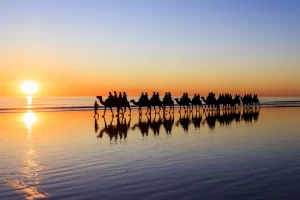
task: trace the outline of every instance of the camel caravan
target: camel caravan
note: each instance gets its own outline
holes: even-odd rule
[[[260,106],[257,94],[246,94],[242,97],[236,94],[233,98],[230,93],[220,94],[217,98],[214,92],[210,92],[206,98],[200,96],[200,94],[194,94],[194,98],[190,99],[188,93],[183,93],[182,98],[174,98],[175,102],[179,105],[179,113],[182,107],[186,113],[188,110],[193,111],[195,106],[196,112],[200,112],[200,107],[206,110],[217,110],[221,108],[224,109],[233,109],[240,108],[242,103],[244,109],[250,108],[254,106]],[[122,109],[122,115],[124,115],[128,107],[130,116],[131,111],[130,102],[134,105],[138,107],[139,113],[142,114],[142,109],[143,107],[147,108],[146,114],[151,114],[151,108],[153,107],[155,111],[155,114],[159,113],[162,109],[164,113],[169,106],[169,112],[174,112],[174,102],[170,92],[166,92],[162,100],[160,100],[160,96],[158,92],[153,92],[152,96],[148,98],[148,93],[142,93],[138,101],[132,100],[128,101],[126,92],[119,92],[119,96],[115,90],[113,96],[110,91],[107,99],[103,100],[102,96],[98,96],[96,97],[104,107],[104,117],[108,107],[111,111],[113,117],[114,115],[112,109],[114,106],[117,110],[117,117]],[[99,105],[95,101],[95,115]],[[202,100],[205,104],[203,108]]]

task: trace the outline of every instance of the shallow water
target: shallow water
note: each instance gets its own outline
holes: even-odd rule
[[[207,113],[184,115],[180,116],[176,108],[174,114],[145,116],[139,117],[137,110],[132,110],[132,117],[118,118],[111,118],[109,111],[106,118],[93,119],[93,111],[53,112],[4,113],[0,114],[0,199],[37,199],[41,198],[60,199],[84,199],[88,198],[103,199],[118,199],[122,198],[141,199],[300,199],[300,132],[298,127],[300,116],[300,108],[262,108],[258,111],[235,113]],[[98,112],[102,115],[103,111]]]
[[[11,98],[5,97],[0,97],[0,113],[17,112],[24,112],[28,110],[28,109],[36,111],[63,111],[86,110],[90,110],[94,109],[93,105],[96,100],[100,106],[100,110],[105,109],[100,103],[98,99],[94,97],[9,97]],[[259,97],[261,107],[300,107],[300,97]],[[133,99],[137,101],[140,99],[136,96],[128,96],[129,101]],[[132,107],[137,107],[130,103]],[[175,101],[175,106],[179,106],[176,103]],[[174,95],[173,100],[176,98]],[[202,101],[203,105],[205,103]],[[103,98],[106,99],[106,97]]]

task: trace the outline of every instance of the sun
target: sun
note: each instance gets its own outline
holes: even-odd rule
[[[30,95],[36,93],[38,89],[38,84],[36,82],[32,81],[25,81],[21,84],[20,88],[22,91],[24,93],[28,95]]]

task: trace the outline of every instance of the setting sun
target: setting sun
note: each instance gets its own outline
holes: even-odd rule
[[[23,93],[28,94],[26,95],[30,95],[36,93],[38,89],[38,84],[36,82],[30,81],[26,81],[22,83],[20,87]]]

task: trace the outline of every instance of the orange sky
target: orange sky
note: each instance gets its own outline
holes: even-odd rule
[[[195,92],[204,95],[211,91],[218,94],[228,92],[234,94],[256,93],[260,96],[300,96],[299,65],[299,30],[290,16],[299,16],[298,12],[291,7],[285,15],[278,15],[277,7],[271,7],[267,10],[261,10],[253,4],[249,4],[242,14],[237,12],[235,8],[221,2],[217,6],[209,4],[193,5],[185,4],[185,10],[173,4],[166,4],[161,8],[159,4],[140,5],[98,4],[84,4],[84,9],[80,4],[61,4],[57,2],[47,4],[31,3],[19,5],[12,2],[0,8],[0,24],[2,28],[0,35],[1,42],[0,51],[0,96],[22,96],[19,86],[23,80],[35,80],[39,85],[38,96],[85,96],[106,95],[110,91],[127,91],[128,95],[138,95],[142,92],[158,91],[162,94],[168,90],[175,95],[180,95],[184,92],[191,94]],[[253,17],[253,12],[260,12],[257,16]],[[184,11],[184,15],[177,14]]]

